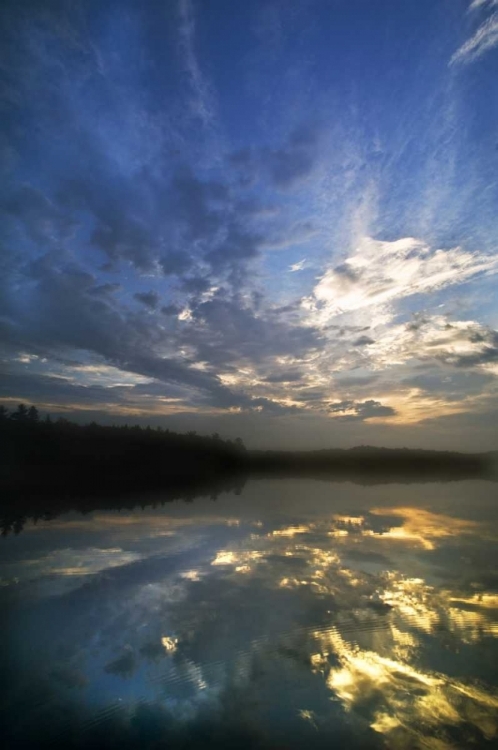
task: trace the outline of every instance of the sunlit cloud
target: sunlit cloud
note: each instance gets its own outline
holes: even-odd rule
[[[429,550],[435,549],[439,540],[449,538],[479,533],[485,537],[489,536],[484,525],[478,522],[465,520],[419,508],[376,508],[371,511],[374,515],[383,516],[394,516],[403,519],[402,525],[393,527],[380,533],[381,537],[387,540],[396,540],[418,544]]]
[[[468,687],[461,682],[436,673],[425,672],[402,662],[381,655],[375,651],[363,650],[348,643],[336,632],[328,635],[330,651],[339,658],[340,667],[331,669],[327,677],[327,686],[343,703],[348,711],[360,710],[361,705],[368,697],[370,706],[370,726],[375,731],[387,735],[390,747],[404,746],[408,742],[414,747],[431,747],[449,750],[453,745],[450,733],[446,734],[444,727],[456,726],[467,720],[485,734],[488,740],[496,736],[497,724],[491,718],[491,712],[498,708],[498,700],[479,690],[471,691],[462,702],[462,692]],[[423,725],[423,732],[418,728]]]
[[[161,639],[161,643],[163,647],[167,653],[172,653],[177,649],[178,639],[174,637],[168,636],[163,636]]]
[[[379,306],[417,294],[432,292],[450,285],[458,284],[480,273],[495,273],[498,269],[497,257],[466,251],[459,247],[446,250],[438,249],[434,250],[422,241],[412,238],[406,238],[391,242],[385,242],[366,237],[352,255],[348,256],[343,263],[327,271],[315,287],[310,303],[317,309],[320,320],[346,312],[351,312],[374,306]]]
[[[47,576],[82,577],[96,574],[106,570],[130,564],[142,559],[142,554],[117,547],[108,547],[110,548],[64,549],[55,550],[42,557],[30,559],[17,563],[12,563],[3,568],[7,583],[11,580],[20,581],[28,581]]]

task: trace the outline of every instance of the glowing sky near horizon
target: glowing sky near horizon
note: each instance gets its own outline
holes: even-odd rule
[[[498,6],[495,0],[373,0],[132,1],[71,3],[49,0],[45,2],[4,2],[0,11],[2,132],[1,137],[0,399],[8,408],[23,400],[48,411],[110,419],[140,420],[241,434],[250,444],[312,446],[361,442],[408,443],[441,447],[498,447],[498,307],[496,289],[498,266],[498,131]]]

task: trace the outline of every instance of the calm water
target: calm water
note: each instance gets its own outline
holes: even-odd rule
[[[215,748],[426,748],[435,749],[495,747],[498,737],[497,647],[498,575],[496,570],[498,526],[497,484],[485,482],[360,486],[350,483],[275,480],[249,482],[241,494],[120,512],[74,513],[34,525],[27,522],[21,534],[0,539],[1,673],[0,723],[9,748],[60,746],[68,747]],[[142,497],[136,502],[151,503],[161,497]]]

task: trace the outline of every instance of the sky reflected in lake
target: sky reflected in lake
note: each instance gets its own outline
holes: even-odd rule
[[[495,747],[498,734],[498,694],[496,687],[498,604],[496,485],[485,481],[371,486],[302,480],[251,481],[240,495],[225,493],[215,502],[205,498],[159,507],[160,495],[143,497],[144,510],[71,514],[25,526],[21,534],[0,539],[0,566],[2,695],[0,717],[8,747],[46,747],[56,742],[67,747],[218,747],[267,748],[334,747],[450,750],[459,747]]]

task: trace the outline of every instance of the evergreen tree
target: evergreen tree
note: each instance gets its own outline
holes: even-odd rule
[[[11,415],[11,419],[21,422],[27,421],[28,410],[25,404],[21,403],[18,406],[15,412]]]
[[[39,420],[39,414],[37,409],[33,404],[28,410],[27,414],[27,418],[32,422],[38,422]]]

